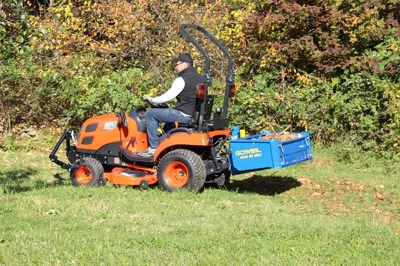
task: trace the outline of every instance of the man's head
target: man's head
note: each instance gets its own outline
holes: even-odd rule
[[[184,54],[181,54],[177,57],[172,60],[172,61],[175,65],[175,69],[176,73],[178,73],[190,66],[192,66],[193,62],[193,61],[192,57],[188,54],[186,53],[182,53]]]

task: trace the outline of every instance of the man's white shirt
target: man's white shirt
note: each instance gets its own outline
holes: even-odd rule
[[[183,78],[181,77],[179,77],[175,79],[169,90],[164,93],[158,97],[152,98],[152,101],[157,104],[167,103],[168,102],[174,99],[181,93],[185,86],[185,82]],[[185,116],[190,117],[190,116],[182,112],[181,113]]]
[[[183,90],[185,86],[185,82],[183,78],[181,77],[177,77],[179,78],[176,78],[168,91],[167,91],[163,94],[157,97],[153,98],[152,99],[153,102],[159,104],[165,103],[170,101],[177,97],[182,91]]]

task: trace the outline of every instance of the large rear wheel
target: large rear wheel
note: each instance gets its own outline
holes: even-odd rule
[[[71,181],[74,186],[92,186],[104,183],[102,182],[105,180],[103,179],[104,169],[100,162],[93,158],[88,157],[84,157],[76,161],[72,166],[70,171],[70,175]]]
[[[189,191],[198,192],[204,185],[206,177],[206,171],[205,166],[200,156],[192,151],[183,149],[177,149],[168,153],[160,160],[158,170],[158,180],[159,186],[165,190],[172,192],[178,189],[185,189]]]

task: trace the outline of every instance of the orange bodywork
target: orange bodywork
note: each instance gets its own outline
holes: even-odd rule
[[[128,122],[128,127],[121,126],[120,118],[114,114],[96,116],[85,121],[82,127],[76,146],[77,150],[94,154],[98,151],[111,144],[115,146],[109,150],[105,148],[106,154],[114,157],[119,156],[119,147],[134,153],[148,149],[148,143],[147,132],[139,132],[137,122],[127,114],[125,115]],[[106,171],[103,176],[109,183],[118,185],[137,186],[144,184],[152,185],[158,182],[156,169],[149,165],[145,166],[138,164],[133,158],[131,162],[126,161]],[[230,134],[230,129],[216,130],[208,132],[177,132],[171,135],[167,135],[159,145],[151,162],[156,163],[165,152],[176,147],[185,147],[190,149],[190,146],[197,147],[211,147],[213,144],[213,139],[220,136],[225,137]],[[168,167],[165,174],[167,175],[175,187],[180,187],[187,183],[189,173],[183,164],[176,163]],[[83,184],[90,182],[90,176],[84,168],[80,174]]]
[[[144,131],[139,133],[136,122],[126,114],[128,122],[128,127],[118,127],[118,117],[114,114],[97,116],[86,120],[82,128],[80,137],[77,144],[77,149],[90,150],[97,151],[106,144],[116,142],[122,142],[122,146],[129,149],[134,152],[145,150],[148,145],[147,135]],[[135,141],[132,141],[132,136],[136,137]]]
[[[216,130],[208,132],[201,133],[197,132],[189,133],[185,132],[181,132],[173,134],[168,138],[167,138],[161,142],[156,151],[154,156],[154,160],[157,160],[158,156],[165,150],[171,147],[176,146],[189,146],[204,147],[208,147],[212,145],[213,138],[219,136],[224,136],[224,137],[229,135],[231,131],[228,129],[224,130]]]
[[[141,151],[147,149],[147,134],[144,132],[138,132],[136,122],[126,114],[128,122],[128,127],[118,127],[118,116],[109,114],[111,115],[102,115],[91,118],[85,121],[82,128],[80,137],[76,146],[77,149],[92,150],[96,151],[106,144],[121,141],[124,148],[129,144],[131,146],[130,150],[135,151]],[[136,140],[135,141],[131,141],[132,136],[135,136]]]
[[[126,114],[128,122],[128,127],[118,127],[118,117],[115,115],[103,115],[91,118],[85,121],[77,144],[77,149],[97,151],[105,145],[109,143],[121,142],[122,147],[132,152],[137,152],[145,150],[148,148],[148,140],[146,132],[139,132],[135,120],[130,117]],[[191,146],[204,147],[211,146],[213,138],[217,136],[226,136],[230,134],[229,128],[224,130],[216,130],[202,133],[196,132],[191,133],[183,132],[174,133],[160,143],[154,156],[154,162],[158,159],[159,155],[163,153],[163,151],[171,147],[178,146]]]

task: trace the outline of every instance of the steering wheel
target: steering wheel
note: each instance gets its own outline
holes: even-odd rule
[[[149,99],[146,98],[143,100],[153,108],[168,108],[168,105],[164,103],[160,104],[154,103],[149,100]]]
[[[125,111],[121,110],[118,114],[119,119],[120,119],[119,123],[123,125],[123,126],[127,128],[128,126],[128,120],[127,120]]]
[[[145,121],[145,117],[146,109],[143,107],[138,107],[136,110],[136,116],[137,116],[139,120],[144,121]]]

